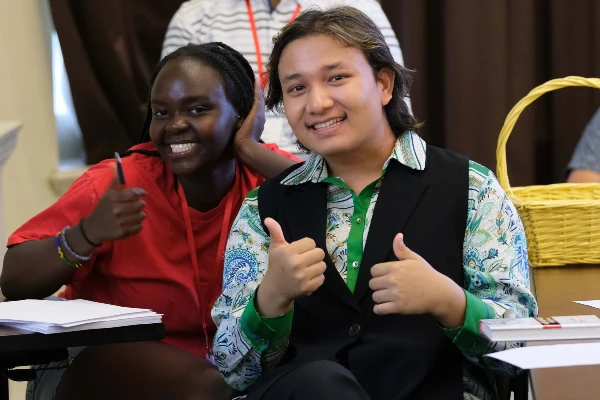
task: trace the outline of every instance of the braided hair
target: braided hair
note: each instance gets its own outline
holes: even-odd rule
[[[150,100],[152,88],[158,75],[165,65],[173,60],[188,58],[197,59],[215,69],[221,76],[225,84],[225,92],[228,98],[241,117],[245,118],[249,113],[254,103],[254,87],[255,81],[253,69],[241,53],[221,42],[213,42],[202,44],[189,44],[176,50],[163,58],[158,64],[151,77],[145,121],[138,143],[146,143],[151,141],[149,130],[152,119],[152,112]],[[139,149],[127,151],[120,156],[123,157],[135,153],[149,156],[160,157],[159,152]]]

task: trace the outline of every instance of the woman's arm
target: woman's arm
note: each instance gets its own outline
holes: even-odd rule
[[[276,176],[288,168],[301,160],[291,155],[286,157],[261,145],[260,138],[264,129],[265,121],[265,112],[264,97],[257,80],[255,83],[255,97],[253,106],[248,115],[241,124],[236,133],[234,139],[234,150],[239,161],[247,166],[267,179]]]
[[[62,286],[69,283],[77,269],[74,265],[82,262],[69,249],[81,256],[87,257],[99,246],[105,242],[123,238],[136,234],[142,229],[141,221],[146,217],[142,210],[146,204],[139,198],[146,193],[138,188],[120,189],[118,178],[114,177],[110,185],[98,202],[91,179],[83,176],[53,205],[28,222],[9,239],[9,248],[5,256],[0,281],[0,287],[4,295],[9,299],[42,298],[53,294]],[[67,225],[72,226],[64,232],[67,246],[59,239],[58,247],[55,235]],[[61,259],[58,248],[66,259]],[[94,257],[84,263],[93,263]],[[81,222],[85,227],[81,230]],[[83,236],[84,231],[88,240]]]
[[[4,295],[9,299],[43,298],[52,295],[64,285],[69,283],[76,269],[70,266],[59,257],[55,237],[29,241],[10,247],[5,254],[2,273],[0,277],[0,286]],[[95,248],[86,243],[81,235],[78,226],[66,231],[66,238],[71,248],[79,254],[86,255],[92,252]],[[73,264],[81,262],[67,251],[63,251],[64,256]]]
[[[263,146],[259,143],[250,139],[246,139],[236,143],[236,153],[239,160],[262,176],[267,179],[278,175],[286,169],[300,161],[298,158],[288,158]]]

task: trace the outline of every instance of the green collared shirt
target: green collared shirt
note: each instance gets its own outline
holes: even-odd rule
[[[463,245],[466,306],[464,327],[444,331],[457,347],[470,359],[477,360],[485,353],[498,350],[497,346],[488,342],[479,332],[479,320],[501,317],[508,308],[519,316],[524,317],[537,314],[537,304],[529,289],[529,273],[524,232],[518,215],[491,172],[481,165],[470,161],[469,179],[468,216],[465,227],[465,240]],[[274,318],[262,318],[254,307],[254,294],[268,267],[268,251],[269,237],[263,230],[258,211],[257,188],[246,197],[231,231],[225,257],[223,293],[214,306],[212,314],[218,329],[214,343],[214,350],[217,365],[228,381],[235,389],[243,389],[251,385],[258,377],[263,369],[276,364],[286,348],[293,318],[293,309],[284,315]],[[384,165],[381,176],[357,194],[338,177],[329,177],[325,160],[315,153],[302,165],[280,182],[285,185],[297,185],[308,182],[328,182],[326,244],[328,254],[350,291],[354,290],[372,217],[386,169],[390,162],[397,162],[416,170],[424,170],[426,158],[426,143],[415,134],[408,132],[399,137],[389,158]],[[473,382],[473,390],[464,389],[466,393],[478,393],[477,382]]]

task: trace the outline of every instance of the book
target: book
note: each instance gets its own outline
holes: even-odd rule
[[[0,325],[17,329],[48,334],[94,329],[100,329],[135,325],[161,323],[162,315],[146,309],[123,307],[84,300],[22,300],[0,303]]]
[[[479,327],[482,334],[492,342],[513,341],[560,340],[581,339],[593,339],[600,338],[600,318],[594,315],[585,315],[583,316],[563,316],[544,318],[539,317],[531,318],[493,319],[481,320]]]

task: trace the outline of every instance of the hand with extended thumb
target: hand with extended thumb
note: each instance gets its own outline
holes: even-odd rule
[[[324,282],[324,274],[326,267],[324,260],[325,255],[324,251],[316,246],[314,240],[307,238],[288,243],[278,222],[271,218],[266,218],[264,223],[270,233],[269,255],[268,268],[265,276],[260,285],[257,293],[256,304],[259,314],[264,317],[274,317],[282,315],[291,308],[295,299],[302,296],[308,296],[318,289]]]
[[[456,283],[433,268],[426,260],[406,246],[403,234],[397,234],[393,242],[393,250],[398,260],[374,265],[371,269],[372,278],[369,283],[369,287],[373,290],[374,314],[432,314],[443,326],[450,327],[462,326],[466,304],[464,292]]]
[[[90,240],[98,244],[110,240],[121,239],[136,234],[142,229],[142,222],[146,216],[143,210],[145,206],[145,202],[140,198],[147,194],[143,189],[137,188],[122,188],[116,175],[95,208],[89,216],[85,218],[85,229]]]

